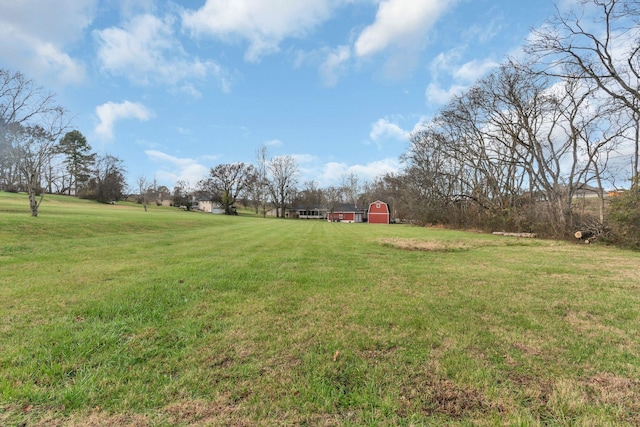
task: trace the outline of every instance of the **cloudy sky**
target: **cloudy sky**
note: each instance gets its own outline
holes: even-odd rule
[[[25,74],[38,85],[56,93],[57,99],[74,117],[73,126],[86,136],[94,151],[116,155],[125,161],[130,184],[141,175],[170,187],[180,178],[194,184],[218,163],[254,162],[256,150],[265,143],[270,156],[290,155],[295,157],[302,173],[300,181],[315,180],[322,186],[338,183],[343,174],[354,172],[364,181],[400,167],[399,156],[407,150],[411,131],[421,122],[432,116],[450,95],[463,90],[523,45],[531,30],[556,11],[551,0],[279,0],[0,0],[0,67]]]

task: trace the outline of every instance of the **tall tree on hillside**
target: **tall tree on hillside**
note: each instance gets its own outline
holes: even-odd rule
[[[269,185],[270,192],[275,203],[277,211],[277,216],[283,218],[285,217],[286,206],[291,194],[295,192],[295,188],[297,184],[297,178],[299,171],[297,164],[294,158],[290,156],[278,156],[271,159],[268,166],[270,172],[271,178]]]
[[[318,187],[318,183],[312,180],[310,181],[304,181],[302,190],[297,193],[295,200],[296,203],[308,210],[316,208],[321,207],[323,200],[323,194],[322,190]]]
[[[192,204],[192,194],[193,190],[188,182],[184,180],[180,180],[175,183],[173,191],[172,198],[172,202],[174,207],[183,207],[190,211]]]
[[[358,177],[355,173],[351,172],[350,173],[341,175],[341,185],[342,191],[348,203],[350,203],[357,207],[359,198],[362,188],[362,186]]]
[[[202,183],[203,189],[210,194],[217,196],[218,200],[224,208],[225,214],[229,215],[233,213],[232,207],[240,196],[248,189],[252,181],[255,180],[256,171],[253,165],[240,162],[239,163],[221,164],[211,169],[209,178]]]
[[[52,156],[55,154],[55,137],[40,126],[30,127],[23,127],[18,125],[10,132],[13,143],[12,159],[24,181],[28,195],[31,215],[37,218],[39,207],[44,195],[42,184],[42,178],[44,170]],[[38,193],[40,193],[40,198],[38,199]]]
[[[19,191],[21,181],[19,172],[15,160],[14,149],[14,138],[18,125],[14,124],[10,125],[0,118],[0,190],[7,191]]]
[[[67,190],[68,195],[77,194],[79,186],[86,185],[90,175],[90,170],[96,159],[96,154],[91,152],[91,147],[87,142],[86,138],[77,129],[66,133],[59,143],[59,152],[63,155],[69,177],[69,184]]]
[[[126,172],[123,161],[117,157],[109,154],[106,154],[98,157],[94,165],[91,177],[84,193],[79,196],[91,199],[106,203],[120,200],[123,196],[126,186],[125,176]]]
[[[146,177],[142,176],[139,176],[136,181],[138,188],[138,202],[142,204],[145,212],[147,212],[149,203],[151,199],[155,195],[153,190],[154,186],[147,181]]]
[[[342,187],[329,186],[323,190],[323,202],[325,209],[327,209],[328,213],[333,214],[338,204],[344,200]]]
[[[266,215],[269,191],[268,174],[268,162],[267,149],[266,145],[261,145],[256,151],[256,163],[255,168],[256,172],[255,179],[252,183],[250,192],[253,204],[256,210],[256,214],[261,213],[264,218]]]

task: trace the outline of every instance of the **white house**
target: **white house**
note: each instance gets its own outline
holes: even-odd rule
[[[224,214],[224,209],[220,203],[212,200],[206,200],[202,199],[197,201],[197,210],[208,213],[217,214]]]

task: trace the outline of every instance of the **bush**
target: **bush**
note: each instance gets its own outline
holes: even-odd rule
[[[637,177],[630,190],[618,196],[612,197],[611,204],[610,220],[615,238],[617,244],[636,249],[640,249],[640,184]]]

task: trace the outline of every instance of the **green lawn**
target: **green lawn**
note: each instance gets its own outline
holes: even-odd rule
[[[640,254],[602,246],[504,237],[397,225],[344,224],[313,221],[216,216],[153,206],[146,214],[139,204],[104,205],[60,196],[46,196],[37,218],[30,217],[26,195],[0,193],[0,425],[156,425],[640,425]]]

